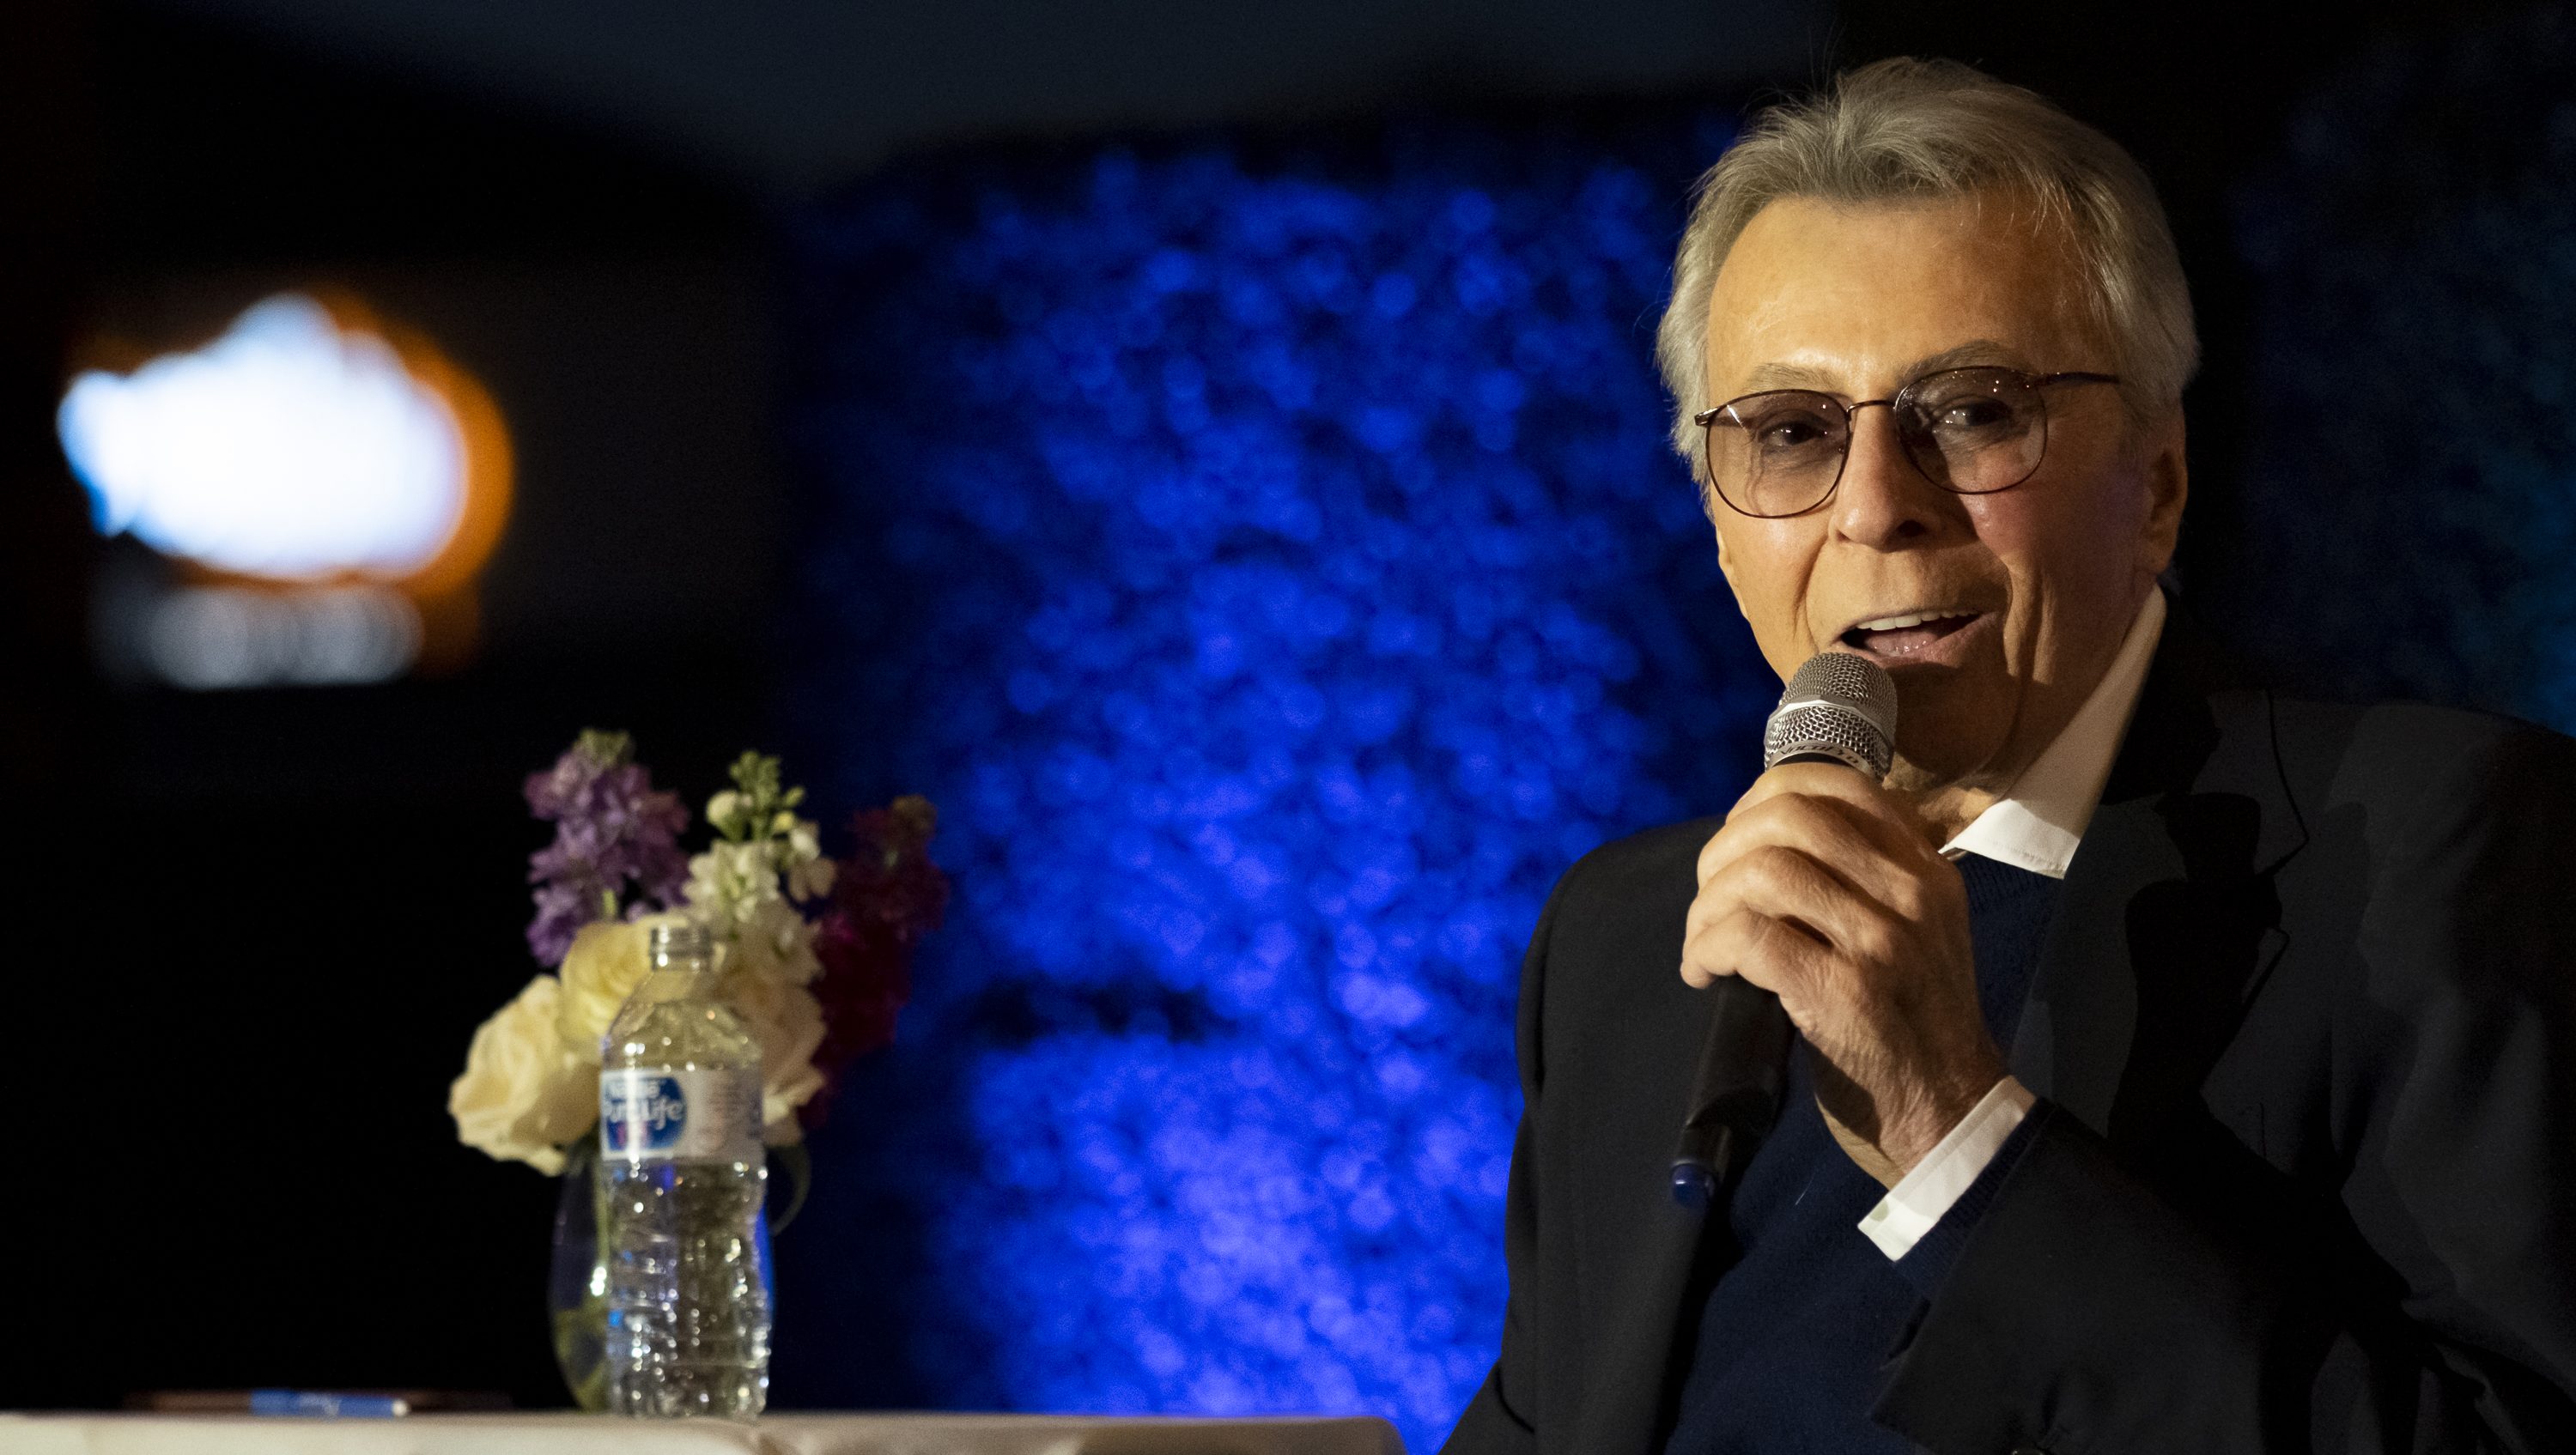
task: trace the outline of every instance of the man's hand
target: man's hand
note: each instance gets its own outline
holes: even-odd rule
[[[1859,774],[1831,764],[1786,764],[1763,773],[1698,856],[1699,891],[1687,918],[1681,976],[1695,988],[1732,973],[1775,993],[1814,1053],[1818,1100],[1839,1143],[1862,1167],[1892,1187],[2006,1074],[1979,1010],[1963,882],[1909,807]]]

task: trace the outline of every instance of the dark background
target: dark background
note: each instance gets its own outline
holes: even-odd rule
[[[501,1390],[525,1405],[561,1402],[539,1318],[492,1319],[539,1287],[551,1184],[460,1149],[435,1098],[494,999],[493,963],[523,963],[523,857],[540,841],[515,788],[586,723],[631,727],[665,783],[704,786],[768,718],[791,475],[779,441],[777,238],[802,208],[890,162],[1036,137],[1737,104],[1881,54],[1949,54],[2039,89],[2132,147],[2162,188],[2196,290],[2206,362],[2190,398],[2194,483],[2184,580],[2223,619],[2263,573],[2248,468],[2263,435],[2267,296],[2241,242],[2248,196],[2300,156],[2292,121],[2318,92],[2530,6],[2348,6],[2330,23],[2257,6],[1929,7],[1872,0],[1407,7],[1324,0],[1265,7],[966,5],[760,7],[720,22],[677,7],[559,6],[496,17],[462,4],[29,3],[1,17],[0,570],[6,570],[5,810],[16,819],[9,1097],[26,1131],[6,1192],[15,1356],[0,1363],[0,1406],[112,1405],[138,1390],[194,1387],[423,1385]],[[219,319],[286,281],[338,278],[439,337],[510,410],[523,482],[508,536],[486,576],[484,650],[459,674],[374,688],[192,694],[111,686],[93,671],[86,633],[92,582],[124,545],[94,540],[50,427],[69,347],[90,328]],[[2513,135],[2453,137],[2488,166]]]

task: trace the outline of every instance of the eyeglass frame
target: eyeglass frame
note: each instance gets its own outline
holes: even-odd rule
[[[2011,374],[2023,379],[2023,388],[2033,393],[2062,384],[2081,383],[2120,384],[2119,375],[2085,371],[2063,371],[2033,376],[2008,366],[1969,364],[1931,371],[1906,382],[1890,397],[1845,403],[1822,390],[1787,388],[1755,391],[1694,413],[1692,420],[1702,430],[1701,467],[1709,491],[1731,510],[1752,519],[1794,519],[1822,508],[1833,499],[1848,465],[1851,443],[1857,433],[1856,414],[1862,409],[1875,406],[1889,408],[1893,417],[1896,406],[1927,382],[1953,374],[1973,372]],[[1825,399],[1841,412],[1846,437],[1833,480],[1815,501],[1797,510],[1773,515],[1758,514],[1734,503],[1716,480],[1710,434],[1718,417],[1751,400],[1793,393]],[[2047,419],[2044,397],[2041,402],[2042,451],[2027,473],[2009,484],[1978,490],[1961,489],[1931,478],[1906,438],[1902,424],[1898,425],[1898,441],[1908,463],[1937,487],[1955,495],[1987,495],[2013,489],[2033,478],[2046,459]]]

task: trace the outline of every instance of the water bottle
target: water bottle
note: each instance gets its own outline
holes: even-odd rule
[[[761,1412],[767,1393],[770,1323],[764,1205],[766,1167],[761,1135],[761,1072],[757,1043],[717,993],[709,936],[701,926],[677,921],[648,929],[649,971],[604,1036],[600,1094],[601,1245],[606,1265],[608,1410],[641,1417],[711,1416],[746,1419]]]

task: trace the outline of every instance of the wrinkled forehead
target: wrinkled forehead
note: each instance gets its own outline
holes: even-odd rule
[[[1760,388],[1806,387],[1851,397],[1880,397],[1925,371],[1964,364],[1999,364],[2037,372],[2112,368],[2111,352],[2096,320],[2081,258],[2066,228],[2006,193],[1983,193],[1937,200],[1848,203],[1799,196],[1775,201],[1755,215],[1727,252],[1712,289],[1705,351],[1712,404]]]

